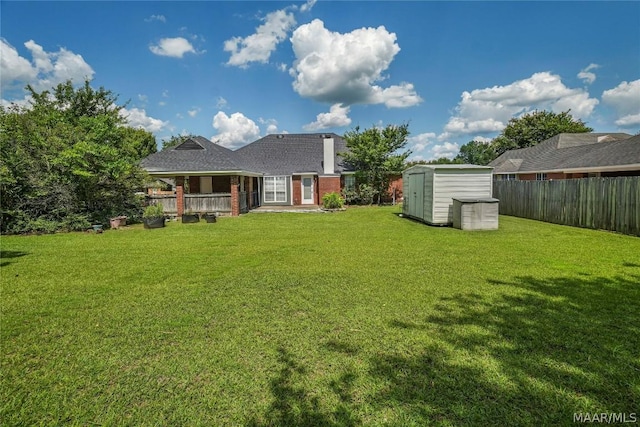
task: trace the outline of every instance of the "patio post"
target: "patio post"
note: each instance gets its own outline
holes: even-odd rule
[[[180,217],[184,212],[184,176],[175,176],[176,190],[176,198],[177,216]]]
[[[239,200],[239,176],[231,176],[231,216],[239,216],[240,211]]]

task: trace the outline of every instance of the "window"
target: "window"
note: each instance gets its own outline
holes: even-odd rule
[[[546,173],[536,173],[536,180],[538,181],[547,180],[548,178]]]
[[[516,174],[505,174],[507,175],[503,175],[503,180],[513,181],[517,180]]]
[[[344,178],[344,190],[349,191],[354,191],[356,187],[356,180],[354,175],[345,175]]]
[[[287,202],[286,181],[286,176],[272,176],[270,177],[264,177],[264,202]]]

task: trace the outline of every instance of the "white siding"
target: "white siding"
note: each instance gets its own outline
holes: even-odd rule
[[[470,203],[455,200],[453,206],[453,227],[465,230],[493,230],[498,229],[499,207],[498,202],[491,202],[481,201]],[[489,200],[496,200],[494,199],[486,199]]]
[[[433,187],[434,179],[434,170],[430,170],[425,173],[424,194],[424,220],[430,223],[432,222],[435,215],[434,206],[434,185]]]
[[[437,170],[435,174],[433,187],[434,191],[433,210],[433,216],[432,220],[424,219],[435,224],[451,224],[453,221],[453,198],[487,198],[492,196],[492,181],[491,174],[483,170]]]

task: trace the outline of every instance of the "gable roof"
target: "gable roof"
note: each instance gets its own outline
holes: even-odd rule
[[[211,174],[238,173],[253,175],[288,175],[300,173],[308,173],[323,174],[324,147],[323,138],[334,138],[334,156],[335,174],[348,170],[338,153],[347,150],[345,140],[337,134],[274,134],[266,136],[235,151],[230,150],[203,137],[191,137],[178,146],[152,154],[141,161],[141,166],[153,175],[170,175],[178,173]]]
[[[311,134],[274,134],[268,135],[252,143],[240,148],[236,152],[246,165],[250,165],[252,169],[258,170],[267,175],[288,175],[302,173],[308,173],[323,174],[324,146],[322,141],[326,138],[334,138],[334,157],[335,173],[340,173],[348,170],[338,153],[347,151],[346,144],[343,138],[334,133],[328,134],[313,133]]]
[[[617,167],[622,169],[636,168],[640,169],[640,136],[634,136],[624,133],[580,133],[574,134],[562,133],[531,147],[506,151],[488,165],[494,167],[494,173],[500,174],[511,173],[530,173],[539,172],[595,170],[599,168],[611,170]]]
[[[223,172],[256,172],[247,169],[238,158],[236,153],[201,136],[189,138],[181,144],[173,148],[154,153],[142,160],[141,166],[149,172],[155,175],[168,174],[179,172],[218,173]]]

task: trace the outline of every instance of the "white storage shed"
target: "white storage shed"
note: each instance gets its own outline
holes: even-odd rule
[[[403,214],[422,221],[432,225],[453,225],[453,198],[472,199],[492,198],[493,172],[493,167],[465,164],[431,164],[429,165],[415,165],[403,171]]]

